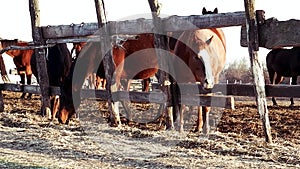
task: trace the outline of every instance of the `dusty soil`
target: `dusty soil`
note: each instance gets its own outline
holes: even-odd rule
[[[105,103],[92,100],[84,100],[80,108],[79,119],[72,120],[69,125],[59,125],[57,121],[52,122],[38,115],[40,104],[39,96],[34,96],[33,100],[19,100],[20,93],[4,92],[5,112],[0,113],[0,168],[300,168],[300,113],[299,100],[293,108],[288,107],[289,102],[281,100],[278,107],[269,106],[269,112],[273,138],[273,144],[265,144],[263,135],[261,122],[254,101],[251,99],[236,101],[235,110],[213,109],[211,116],[211,134],[207,136],[192,132],[196,112],[187,113],[185,119],[185,134],[177,131],[167,131],[155,121],[151,122],[155,118],[157,106],[147,105],[130,105],[138,109],[134,111],[134,121],[119,128],[109,127],[106,119],[107,115]]]

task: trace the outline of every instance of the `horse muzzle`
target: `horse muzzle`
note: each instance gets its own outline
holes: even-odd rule
[[[208,90],[213,88],[214,87],[214,83],[213,80],[207,79],[206,78],[203,84],[204,89]]]

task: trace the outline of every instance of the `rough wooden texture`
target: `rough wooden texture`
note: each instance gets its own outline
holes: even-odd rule
[[[0,112],[4,112],[4,102],[3,97],[2,90],[0,90]]]
[[[34,45],[30,46],[32,45],[28,46],[16,46],[12,45],[14,46],[9,46],[5,48],[0,50],[0,55],[10,50],[28,50],[37,49],[41,49],[51,47],[55,45],[50,44],[52,45],[40,45],[38,46]]]
[[[28,93],[37,94],[41,94],[41,91],[39,86],[35,85],[25,85],[15,84],[11,84],[5,83],[7,84],[0,84],[0,91],[8,91],[17,92]],[[52,96],[56,95],[60,95],[60,89],[61,88],[57,87],[50,86],[47,91],[48,91],[49,95],[53,95]]]
[[[167,36],[166,38],[167,33],[164,29],[164,27],[161,18],[159,18],[160,7],[161,7],[157,0],[148,0],[149,6],[151,10],[152,14],[152,23],[154,26],[152,31],[149,31],[150,33],[154,31],[157,34],[154,34],[154,45],[156,50],[156,54],[158,58],[158,62],[159,68],[161,71],[157,74],[159,75],[158,80],[161,85],[160,91],[161,90],[165,96],[167,96],[166,102],[162,103],[162,109],[160,109],[164,112],[158,112],[164,114],[165,114],[168,119],[167,120],[167,129],[169,129],[174,128],[174,124],[173,121],[174,121],[171,115],[166,115],[166,112],[176,111],[177,109],[173,107],[177,106],[176,102],[177,102],[175,98],[176,98],[175,91],[170,88],[170,85],[164,85],[167,84],[165,83],[170,81],[169,78],[170,67],[168,61],[167,61],[169,57],[172,57],[170,55],[165,53],[165,51],[170,51],[169,48],[168,41]],[[180,112],[172,112],[177,114]],[[172,79],[171,82],[172,84]]]
[[[42,115],[46,115],[46,108],[50,108],[50,99],[48,90],[49,86],[49,80],[47,70],[45,54],[45,50],[43,49],[35,49],[35,53],[37,56],[36,58],[39,83],[41,91],[42,96],[41,99],[42,103],[41,112]],[[31,18],[32,32],[32,36],[33,40],[36,45],[44,45],[44,41],[42,35],[42,33],[40,27],[40,16],[39,1],[37,0],[29,0],[29,9]]]
[[[108,110],[110,113],[110,120],[111,126],[120,126],[121,122],[119,113],[118,106],[119,103],[113,101],[112,92],[117,92],[116,81],[113,77],[114,67],[113,57],[112,51],[110,52],[106,49],[110,49],[111,42],[110,35],[111,35],[110,30],[107,23],[104,4],[102,0],[101,0],[101,4],[98,0],[95,0],[96,9],[98,21],[97,26],[98,26],[97,33],[101,39],[99,45],[101,53],[101,56],[104,56],[103,61],[105,73],[106,82],[106,87],[108,98],[107,103],[108,101]],[[100,66],[100,61],[99,64]]]
[[[245,12],[233,12],[231,13],[225,13],[206,15],[179,16],[172,16],[163,19],[159,18],[163,27],[163,31],[180,31],[193,29],[218,27],[239,26],[245,24]],[[65,25],[51,26],[45,26],[41,27],[43,33],[43,37],[47,39],[63,38],[74,37],[88,36],[94,34],[98,29],[98,23],[82,23],[80,24]],[[141,18],[136,20],[116,21],[112,21],[107,24],[108,28],[112,34],[117,32],[119,34],[135,34],[149,32],[153,32],[153,28],[154,28],[152,19],[147,19]]]
[[[95,5],[97,14],[98,26],[100,28],[101,28],[103,24],[107,22],[105,11],[104,3],[103,0],[95,0]]]
[[[266,142],[271,143],[272,143],[271,129],[268,115],[267,102],[265,92],[265,86],[263,72],[263,67],[261,62],[259,58],[258,57],[258,52],[257,52],[259,47],[258,36],[258,29],[256,19],[255,4],[255,0],[244,0],[245,6],[247,33],[248,47],[249,53],[251,66],[254,78],[254,83],[256,96],[256,100],[259,114],[263,124],[263,129],[265,134],[265,138]]]
[[[220,107],[230,109],[234,109],[234,100],[233,96],[227,96],[215,95],[211,96],[203,95],[183,95],[178,99],[179,103],[187,105],[198,106],[207,106]],[[133,91],[129,92],[125,91],[118,91],[113,93],[112,92],[113,100],[115,100],[130,101],[134,103],[158,103],[162,104],[167,102],[168,98],[166,97],[168,96],[161,92],[141,92]],[[84,98],[88,98],[104,100],[104,101],[109,99],[107,91],[103,90],[92,90],[84,89],[86,90],[82,90],[81,97]],[[93,97],[95,96],[96,98]]]
[[[278,21],[278,20],[274,18],[270,18],[260,25],[258,25],[259,35],[259,45],[260,47],[264,47],[269,49],[283,47],[296,46],[300,46],[300,20],[290,19],[292,20],[284,21]],[[246,34],[247,35],[246,27],[242,25],[241,34],[241,46],[246,47],[248,46]]]

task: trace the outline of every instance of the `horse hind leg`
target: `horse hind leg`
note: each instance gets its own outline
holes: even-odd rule
[[[32,81],[31,82],[32,76],[32,74],[27,74],[26,77],[27,81],[27,85],[31,85]],[[31,99],[32,97],[32,93],[28,93],[27,99]]]
[[[25,74],[23,73],[19,73],[21,81],[20,80],[20,84],[25,85]],[[23,92],[20,98],[23,99],[25,99],[26,94],[27,93]]]
[[[297,83],[297,76],[293,76],[292,78],[292,82],[291,85],[296,85]],[[290,107],[294,106],[294,100],[292,96],[290,99],[291,104],[290,102]]]
[[[278,84],[283,80],[283,76],[279,75],[276,73],[274,73],[273,78],[270,80],[272,80],[272,84]],[[276,100],[275,97],[272,97],[272,101],[274,106],[277,106],[278,105]]]

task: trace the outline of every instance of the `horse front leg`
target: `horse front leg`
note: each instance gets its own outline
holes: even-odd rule
[[[209,122],[209,117],[210,107],[204,107],[202,110],[203,114],[202,112],[203,122],[204,125],[203,126],[203,134],[209,134],[210,127]]]
[[[184,112],[186,108],[186,105],[182,105],[180,111],[180,127],[179,132],[182,133],[184,132],[184,127],[183,129],[184,121]]]
[[[115,126],[116,124],[116,127],[120,127],[121,125],[120,115],[119,108],[119,101],[114,101],[109,99],[108,103],[110,104],[109,107],[110,117],[111,126]],[[118,86],[120,86],[116,83],[112,85],[108,84],[110,83],[109,80],[107,85],[109,85],[112,93],[116,92],[118,90]]]
[[[198,118],[196,123],[196,127],[194,131],[194,132],[198,132],[202,129],[203,125],[203,119],[202,110],[202,106],[197,106],[197,114]]]

